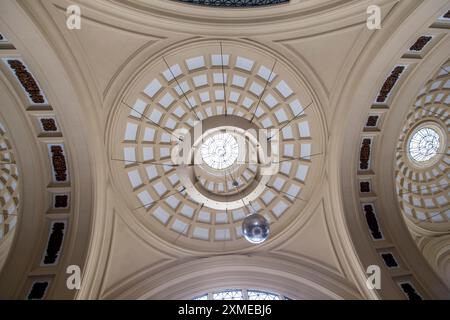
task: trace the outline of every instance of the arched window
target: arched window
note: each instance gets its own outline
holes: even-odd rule
[[[275,293],[266,291],[250,289],[227,289],[225,290],[213,291],[200,296],[194,298],[193,300],[290,300],[290,299],[282,295]]]

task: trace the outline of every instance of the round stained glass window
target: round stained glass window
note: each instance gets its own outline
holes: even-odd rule
[[[235,138],[230,134],[225,132],[221,132],[214,135],[206,139],[206,140],[201,146],[201,151],[202,160],[210,167],[214,169],[220,170],[228,168],[233,165],[236,161],[238,157],[239,151],[238,144]]]
[[[441,146],[441,138],[438,132],[434,128],[428,127],[423,127],[413,133],[409,141],[408,147],[408,151],[411,158],[415,161],[419,163],[423,163],[429,161],[439,153]]]

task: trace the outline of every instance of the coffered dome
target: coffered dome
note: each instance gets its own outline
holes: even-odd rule
[[[14,152],[9,138],[4,125],[0,122],[0,242],[13,231],[16,224],[20,197],[19,190],[19,171],[16,162]]]
[[[401,209],[407,219],[423,228],[442,229],[448,229],[448,223],[450,218],[449,169],[450,159],[448,155],[450,126],[448,107],[450,103],[449,89],[450,85],[450,64],[446,62],[435,77],[429,81],[419,94],[407,117],[397,146],[396,167],[396,188]]]
[[[256,47],[234,42],[205,41],[179,48],[152,62],[143,73],[142,77],[118,107],[114,137],[111,141],[112,164],[130,210],[150,229],[166,239],[175,237],[177,245],[207,250],[228,250],[249,246],[243,238],[241,223],[246,216],[256,213],[262,214],[270,223],[274,236],[303,212],[319,175],[323,153],[323,131],[319,114],[312,95],[296,70],[279,58]],[[182,163],[174,156],[187,147],[188,152]]]
[[[0,299],[109,299],[323,299],[445,299],[450,295],[449,173],[450,11],[448,0],[75,0],[0,1],[0,257]]]

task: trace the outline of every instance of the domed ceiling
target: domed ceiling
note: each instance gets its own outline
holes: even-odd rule
[[[2,66],[12,99],[9,107],[21,116],[5,122],[9,129],[23,123],[27,133],[15,146],[30,147],[17,149],[16,156],[26,160],[19,173],[28,179],[20,196],[21,218],[11,252],[1,274],[0,289],[1,297],[49,299],[186,299],[203,296],[268,296],[301,299],[423,299],[447,297],[449,292],[436,274],[449,264],[439,261],[434,273],[427,260],[442,260],[444,242],[423,241],[426,253],[420,253],[404,222],[435,232],[448,226],[448,188],[448,159],[444,155],[448,140],[448,63],[419,95],[417,106],[411,106],[425,75],[448,59],[448,0],[424,1],[292,0],[285,4],[240,10],[199,6],[169,0],[73,0],[82,10],[82,29],[68,30],[65,0],[31,1],[1,1],[0,32],[13,42],[0,45],[6,58],[22,57],[48,101],[40,108],[30,107],[26,89],[5,62]],[[256,213],[270,223],[270,236],[263,244],[251,244],[243,234],[243,220]],[[383,29],[367,30],[367,6],[380,5]],[[66,266],[79,266],[83,277],[80,290],[68,290]],[[376,265],[382,270],[382,290],[371,290],[367,285],[367,268]],[[11,188],[18,178],[6,164],[8,197],[18,198]],[[42,119],[57,128],[46,132]],[[424,127],[435,133],[422,140]],[[48,146],[60,147],[51,155]],[[45,262],[48,251],[55,260]],[[413,107],[405,124],[406,109]],[[61,185],[55,173],[65,176]],[[399,141],[400,125],[405,125]],[[411,158],[404,152],[414,150]]]
[[[450,63],[446,62],[441,68],[436,76],[428,82],[419,94],[407,117],[398,143],[396,169],[396,188],[400,205],[406,219],[423,228],[441,229],[441,231],[449,230],[450,209],[449,174],[450,157],[448,157],[450,125],[448,106],[450,102],[449,90],[450,86]]]
[[[151,231],[179,246],[197,250],[235,250],[250,246],[243,238],[241,224],[246,216],[255,213],[265,216],[271,225],[271,239],[301,215],[319,181],[324,142],[323,127],[313,96],[295,70],[280,58],[255,47],[232,42],[207,41],[177,48],[151,62],[118,105],[111,143],[111,163],[113,174],[130,211]]]

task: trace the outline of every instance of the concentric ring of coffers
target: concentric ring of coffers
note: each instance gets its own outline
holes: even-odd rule
[[[15,155],[8,133],[4,125],[0,122],[0,209],[2,213],[0,216],[0,243],[8,236],[12,233],[15,228],[20,203],[19,172],[16,162]]]
[[[314,186],[312,176],[319,174],[322,160],[323,124],[308,87],[302,83],[302,77],[271,53],[249,45],[230,41],[222,42],[222,49],[219,41],[206,41],[178,48],[150,63],[118,108],[116,119],[115,140],[111,140],[113,165],[118,170],[117,179],[120,183],[129,208],[146,226],[166,240],[176,240],[178,245],[204,250],[232,250],[248,246],[243,239],[241,224],[246,216],[256,213],[262,214],[271,224],[271,234],[275,235],[298,215],[307,203],[306,196]],[[207,139],[224,130],[233,136],[237,143],[249,128],[243,129],[244,123],[258,131],[280,129],[277,137],[266,134],[266,142],[277,141],[278,159],[264,159],[260,156],[262,140],[247,139],[245,149],[258,153],[257,164],[249,163],[248,159],[237,159],[227,168],[213,168],[206,163],[195,164],[190,160],[180,165],[171,156],[187,141],[179,136],[194,129],[199,122],[206,128],[198,141],[190,141],[188,145],[198,152]],[[277,171],[262,176],[262,163],[276,163]],[[202,160],[201,151],[195,154]]]
[[[444,230],[450,219],[450,186],[449,167],[450,163],[449,146],[450,122],[449,118],[450,92],[450,64],[445,64],[438,72],[434,78],[428,82],[419,94],[407,117],[397,146],[396,179],[396,188],[400,206],[406,218],[423,228],[430,228],[435,231]]]

